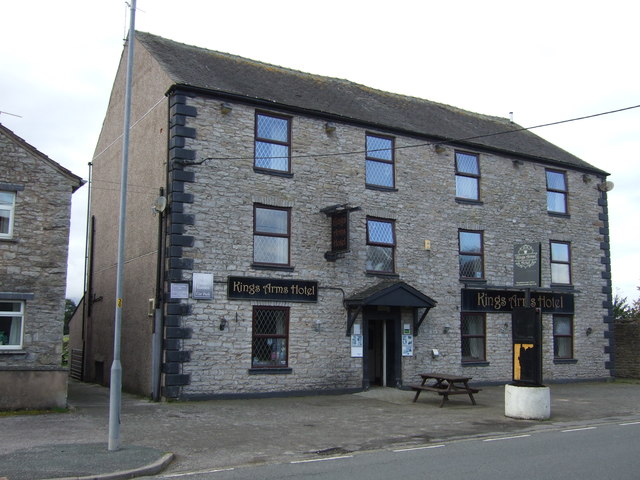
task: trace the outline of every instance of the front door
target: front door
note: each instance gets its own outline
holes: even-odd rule
[[[401,345],[399,312],[392,311],[386,312],[375,311],[365,314],[366,328],[366,336],[365,343],[366,347],[364,362],[364,388],[371,386],[384,386],[395,387],[401,384]]]

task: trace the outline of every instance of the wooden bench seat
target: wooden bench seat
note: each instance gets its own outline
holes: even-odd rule
[[[413,400],[414,404],[416,402],[419,396],[422,391],[429,391],[437,393],[443,397],[439,407],[443,406],[449,395],[466,394],[470,397],[472,404],[475,405],[475,400],[472,395],[481,391],[481,389],[468,387],[469,388],[461,388],[453,386],[443,385],[408,385],[413,390],[417,392]]]

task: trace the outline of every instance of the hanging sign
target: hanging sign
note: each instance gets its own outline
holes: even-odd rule
[[[514,245],[514,286],[519,287],[540,287],[540,259],[541,243],[524,243]]]

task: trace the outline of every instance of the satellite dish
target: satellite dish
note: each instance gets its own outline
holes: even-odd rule
[[[597,187],[598,189],[599,190],[603,192],[608,192],[614,189],[614,183],[610,181],[600,183]]]
[[[152,208],[154,212],[161,213],[166,209],[167,205],[167,200],[165,196],[158,196]]]

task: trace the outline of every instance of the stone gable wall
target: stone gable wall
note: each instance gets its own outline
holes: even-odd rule
[[[72,184],[51,166],[38,159],[6,136],[0,134],[0,182],[19,185],[24,188],[16,192],[13,239],[0,239],[0,292],[33,293],[33,300],[26,300],[24,327],[24,347],[21,353],[0,352],[0,367],[26,367],[30,368],[61,367],[62,342]]]

